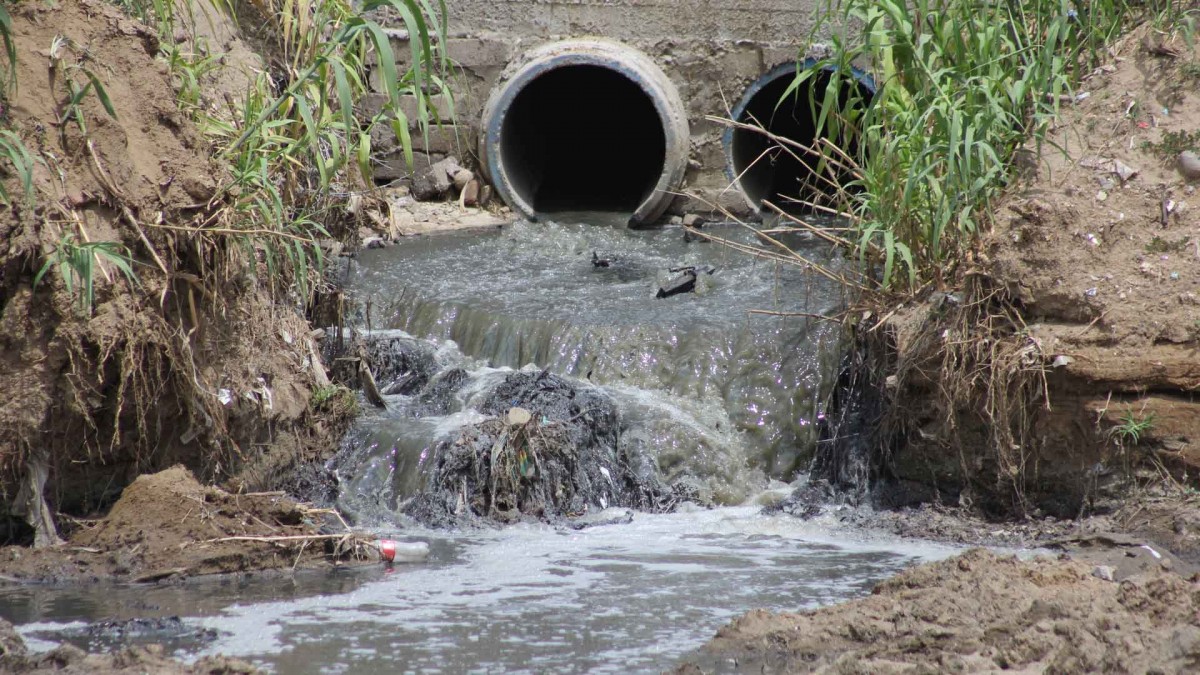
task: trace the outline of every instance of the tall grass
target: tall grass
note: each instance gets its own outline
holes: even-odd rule
[[[885,288],[915,287],[946,278],[987,223],[990,205],[1013,177],[1013,154],[1030,139],[1040,146],[1046,141],[1048,127],[1085,68],[1102,57],[1106,46],[1138,12],[1169,13],[1174,3],[1163,0],[1136,3],[1113,0],[841,0],[824,13],[816,32],[836,27],[830,57],[799,71],[792,92],[832,70],[825,87],[812,86],[810,101],[819,124],[830,138],[858,137],[855,173],[842,197],[855,222],[853,242],[862,258],[881,271],[880,284]],[[876,76],[877,92],[870,102],[857,95],[838,107],[839,91],[859,91],[851,80],[851,64],[870,69]],[[827,145],[822,149],[828,160],[846,160]]]
[[[189,110],[214,142],[214,155],[229,165],[231,181],[223,187],[231,208],[199,231],[216,236],[231,236],[267,264],[270,280],[295,289],[304,301],[323,262],[317,240],[331,236],[323,222],[330,211],[330,194],[371,186],[371,132],[377,125],[390,125],[411,165],[412,161],[411,123],[423,130],[431,119],[431,96],[440,95],[447,63],[440,49],[446,38],[445,3],[426,0],[252,0],[210,0],[130,0],[130,10],[158,26],[166,58],[176,78],[182,108]],[[222,11],[242,22],[255,22],[256,32],[269,38],[273,69],[259,74],[241,98],[207,106],[203,104],[205,75],[221,65],[191,41],[188,50],[174,41],[174,35],[188,18],[183,13]],[[390,12],[409,32],[410,66],[401,70],[385,28],[368,16],[375,11]],[[371,89],[368,76],[371,67],[378,69],[378,81],[387,100],[382,110],[366,121],[355,116],[356,105]],[[400,105],[405,96],[415,99],[418,120],[409,120]]]

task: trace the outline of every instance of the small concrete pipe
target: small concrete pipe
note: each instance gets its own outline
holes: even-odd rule
[[[815,166],[816,157],[807,157],[797,148],[788,148],[798,159],[757,130],[729,127],[723,136],[728,177],[745,198],[749,206],[757,212],[763,212],[763,201],[769,201],[786,210],[798,208],[794,200],[805,198],[804,191],[814,189],[809,166]],[[829,73],[807,80],[806,85],[784,98],[797,73],[796,63],[785,63],[770,70],[751,85],[733,111],[732,119],[744,124],[760,125],[772,134],[815,148],[817,134],[810,105],[810,91],[823,92],[829,81]],[[869,101],[875,92],[874,80],[862,70],[852,69],[852,75],[858,92],[849,91],[849,85],[839,95],[839,107],[847,104],[852,94],[857,93],[862,101]],[[855,156],[856,148],[842,148],[851,156]],[[816,61],[807,60],[803,67],[811,67]],[[832,66],[824,72],[833,73]]]
[[[648,56],[624,44],[598,37],[553,42],[531,50],[507,67],[484,107],[479,151],[482,168],[502,199],[518,213],[533,220],[566,211],[602,211],[630,213],[630,225],[652,224],[669,205],[685,174],[689,148],[689,132],[685,109],[676,88]]]

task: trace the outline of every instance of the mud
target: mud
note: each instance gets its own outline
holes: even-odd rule
[[[954,558],[910,569],[876,586],[869,597],[805,613],[776,615],[757,609],[720,630],[717,636],[676,673],[836,672],[841,673],[996,672],[1188,672],[1200,667],[1200,630],[1194,623],[1200,606],[1200,583],[1164,571],[1151,571],[1116,583],[1097,577],[1089,564],[1043,557],[1026,562],[977,548]]]
[[[185,468],[178,466],[158,473],[142,475],[127,487],[107,515],[95,521],[77,520],[64,546],[36,549],[19,546],[0,547],[0,581],[7,583],[50,582],[77,582],[109,580],[143,583],[178,580],[208,574],[245,574],[271,570],[287,570],[379,560],[370,537],[351,534],[335,513],[298,503],[279,492],[235,494],[213,487],[203,487]]]
[[[124,648],[112,653],[100,654],[88,654],[72,645],[63,645],[45,653],[29,654],[21,638],[7,621],[0,619],[0,671],[7,673],[53,673],[88,675],[129,675],[151,673],[166,675],[235,675],[261,673],[259,669],[246,662],[221,656],[203,657],[189,667],[166,656],[164,650],[158,646]]]

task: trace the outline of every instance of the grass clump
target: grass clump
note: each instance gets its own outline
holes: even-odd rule
[[[833,142],[816,149],[825,163],[852,162],[851,180],[842,184],[843,210],[854,217],[853,244],[863,259],[880,270],[879,283],[883,288],[914,288],[948,277],[986,224],[991,204],[1013,177],[1013,155],[1030,139],[1040,146],[1062,103],[1071,99],[1075,79],[1102,56],[1104,46],[1140,11],[1159,11],[1158,3],[1132,5],[1115,0],[1082,3],[1065,0],[983,3],[967,0],[843,0],[818,21],[817,33],[839,26],[843,33],[833,35],[831,56],[799,70],[793,92],[823,76],[827,85],[811,87],[811,104],[818,125]],[[839,105],[838,92],[855,91],[851,65],[864,66],[876,76],[877,92],[870,101],[857,94]],[[857,148],[856,156],[846,157],[837,148]]]
[[[57,267],[69,295],[76,295],[80,310],[90,315],[95,305],[95,277],[98,272],[111,281],[111,276],[105,267],[107,265],[118,270],[132,285],[138,282],[132,267],[133,262],[128,250],[121,244],[109,241],[79,242],[73,233],[65,233],[34,277],[32,284],[35,289],[52,267]]]
[[[1163,133],[1162,140],[1157,143],[1152,143],[1148,141],[1143,142],[1142,148],[1166,161],[1174,161],[1183,150],[1197,150],[1200,146],[1200,131],[1183,131],[1168,131]]]
[[[299,305],[309,301],[324,261],[318,241],[331,237],[327,223],[340,215],[339,205],[350,192],[371,190],[371,132],[380,125],[390,125],[410,166],[413,160],[410,127],[425,130],[431,117],[432,96],[448,100],[441,92],[448,63],[437,46],[446,43],[445,3],[434,5],[427,0],[310,0],[302,3],[289,0],[213,0],[215,7],[205,5],[208,0],[125,0],[126,9],[159,29],[162,56],[170,65],[177,84],[181,108],[192,114],[213,141],[215,156],[228,165],[230,178],[222,190],[228,208],[191,232],[216,239],[229,238],[266,267],[268,282],[279,291],[292,291]],[[205,76],[222,65],[193,42],[186,48],[173,39],[188,13],[223,11],[242,23],[253,22],[270,43],[272,69],[259,74],[240,100],[227,100],[218,105],[203,105]],[[410,36],[410,66],[400,70],[388,35],[371,12],[387,12],[403,23]],[[368,76],[373,68],[386,101],[380,111],[365,121],[356,116],[356,105],[372,90]],[[410,120],[400,105],[404,99],[415,99],[416,120]]]

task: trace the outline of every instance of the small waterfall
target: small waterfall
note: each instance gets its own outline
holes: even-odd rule
[[[678,230],[641,231],[575,224],[519,223],[500,232],[447,234],[416,239],[389,249],[363,251],[353,266],[350,285],[359,302],[358,321],[389,410],[366,414],[351,433],[336,463],[343,480],[343,502],[348,509],[387,518],[429,487],[450,448],[462,447],[468,434],[496,442],[501,431],[478,426],[503,410],[486,408],[487,398],[525,373],[554,375],[557,388],[601,399],[616,415],[614,440],[600,443],[642,492],[667,500],[686,498],[736,504],[762,487],[767,476],[788,477],[810,457],[817,440],[820,402],[825,398],[840,339],[836,324],[787,314],[835,314],[842,305],[841,287],[795,266],[760,260],[716,244],[688,242]],[[698,276],[695,292],[657,299],[654,292],[683,266],[716,271]],[[618,489],[595,502],[646,506]],[[839,263],[829,251],[809,244],[804,253],[836,268]],[[741,228],[725,228],[722,235],[750,241],[754,233]],[[566,422],[544,415],[546,424]]]

